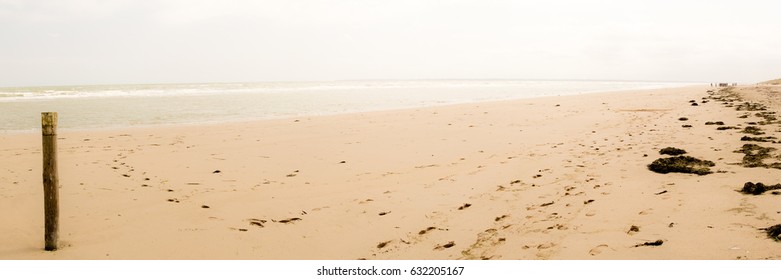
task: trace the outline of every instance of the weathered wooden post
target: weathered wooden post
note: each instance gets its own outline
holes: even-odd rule
[[[58,188],[59,186],[57,162],[57,126],[58,120],[56,112],[41,112],[42,135],[43,173],[44,201],[45,227],[45,251],[53,251],[58,249],[58,235],[59,201]]]

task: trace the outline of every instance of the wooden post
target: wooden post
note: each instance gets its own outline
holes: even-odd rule
[[[58,236],[59,200],[58,190],[59,184],[57,162],[57,126],[58,120],[56,112],[41,112],[42,135],[43,173],[44,201],[45,225],[45,251],[54,251],[58,249]]]

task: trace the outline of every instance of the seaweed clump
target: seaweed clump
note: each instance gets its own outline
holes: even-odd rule
[[[713,173],[709,167],[715,166],[715,163],[711,161],[698,159],[690,156],[674,156],[676,157],[660,158],[654,161],[648,166],[649,170],[659,173],[665,174],[673,172],[703,175]]]
[[[755,135],[760,135],[765,134],[759,127],[753,126],[746,126],[741,132],[743,133]]]
[[[776,241],[781,241],[781,224],[779,224],[766,228],[760,229],[763,230],[767,233],[768,238],[772,239]]]
[[[663,155],[670,155],[675,156],[684,154],[688,153],[685,150],[672,147],[667,147],[660,150],[659,153]]]
[[[760,137],[756,137],[744,136],[739,140],[743,141],[747,141],[764,142],[770,142],[775,143],[777,142],[773,139],[778,139],[777,138],[772,136]]]
[[[760,121],[759,124],[761,125],[765,125],[775,123],[773,122],[777,121],[777,117],[775,116],[776,112],[759,112],[755,114],[756,117],[760,117],[765,119],[764,121]]]
[[[773,190],[781,189],[781,184],[770,185],[766,185],[760,182],[754,183],[750,182],[746,182],[743,187],[740,191],[741,193],[755,195],[760,195],[764,193],[765,192]]]
[[[770,165],[763,163],[764,159],[771,157],[770,152],[776,149],[775,148],[769,147],[763,147],[756,144],[744,144],[741,149],[734,151],[737,153],[743,153],[742,165],[745,167],[766,167],[781,168],[781,164],[775,163]]]
[[[745,102],[742,104],[738,104],[736,108],[737,111],[763,111],[768,110],[766,106],[760,103],[755,103]]]

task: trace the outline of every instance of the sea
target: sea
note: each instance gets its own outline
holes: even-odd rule
[[[687,86],[693,83],[668,82],[516,80],[416,80],[412,81],[342,81],[296,82],[218,83],[59,86],[0,88],[0,133],[32,132],[40,130],[40,112],[58,112],[60,129],[86,130],[135,126],[149,126],[179,124],[220,123],[240,121],[288,118],[447,105],[455,104],[581,94],[599,92],[636,90]]]

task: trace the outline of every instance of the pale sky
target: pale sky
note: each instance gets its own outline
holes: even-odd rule
[[[81,84],[227,82],[390,79],[572,79],[731,82],[752,83],[781,77],[781,1],[743,0],[739,1],[649,0],[584,1],[426,0],[264,0],[254,1],[144,0],[0,0],[0,86],[70,85]]]

